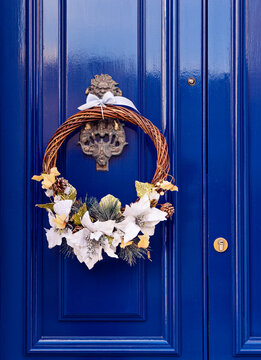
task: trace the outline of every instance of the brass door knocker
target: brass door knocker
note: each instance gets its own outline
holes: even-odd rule
[[[79,143],[84,154],[94,157],[96,161],[96,171],[109,171],[109,161],[112,156],[117,156],[121,154],[125,145],[127,145],[125,132],[124,130],[124,126],[119,120],[113,119],[102,119],[98,122],[88,122],[81,130]],[[91,94],[95,95],[101,98],[106,92],[110,91],[115,96],[122,96],[122,91],[117,87],[118,83],[114,81],[110,75],[106,74],[102,74],[100,75],[95,75],[94,79],[91,80],[91,85],[87,88],[85,93],[86,95]]]

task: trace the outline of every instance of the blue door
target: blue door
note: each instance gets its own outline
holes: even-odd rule
[[[261,70],[260,26],[261,6],[258,0],[176,0],[28,0],[18,1],[2,0],[0,5],[2,54],[0,58],[1,90],[0,146],[1,178],[0,184],[1,214],[0,288],[1,292],[0,351],[2,360],[49,359],[116,359],[175,358],[185,360],[220,360],[261,358],[261,271],[259,257],[261,253],[260,201],[259,185],[261,174],[259,169],[261,100],[260,96]],[[107,72],[118,82],[123,94],[134,102],[142,114],[151,120],[167,138],[170,151],[171,170],[180,189],[170,200],[174,203],[176,211],[171,221],[157,229],[153,242],[152,262],[141,261],[134,267],[110,258],[99,263],[90,271],[74,258],[65,258],[57,247],[48,250],[44,229],[47,225],[46,214],[33,205],[43,201],[40,187],[31,182],[32,175],[40,173],[45,148],[54,131],[85,101],[85,91],[94,75]],[[127,145],[121,155],[111,159],[108,172],[97,172],[94,160],[82,153],[77,132],[68,138],[60,151],[58,167],[83,198],[86,192],[99,198],[111,192],[127,204],[135,199],[134,180],[150,181],[155,169],[156,155],[149,139],[135,127],[126,125]],[[213,244],[221,236],[229,248],[223,252],[216,251]]]
[[[260,164],[260,141],[261,131],[260,118],[261,102],[260,91],[261,70],[260,27],[261,3],[257,0],[245,1],[241,0],[231,1],[209,1],[208,8],[208,184],[207,188],[208,194],[208,247],[209,335],[209,359],[231,359],[232,355],[243,359],[261,358],[261,314],[260,310],[261,296],[260,279],[261,275],[260,258],[261,245],[260,210],[259,206],[261,193],[259,184],[261,179]],[[213,241],[220,236],[227,239],[229,246],[227,251],[221,254],[213,250]]]

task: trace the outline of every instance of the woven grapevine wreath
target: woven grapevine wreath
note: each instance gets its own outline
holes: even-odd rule
[[[167,190],[175,191],[179,190],[173,183],[173,178],[167,182],[169,174],[169,161],[168,148],[166,140],[157,127],[150,121],[136,112],[123,106],[107,105],[102,108],[102,115],[104,119],[116,119],[136,125],[142,129],[151,139],[157,151],[157,159],[156,170],[151,183],[135,182],[138,199],[129,205],[122,207],[120,200],[111,195],[107,195],[99,201],[95,198],[77,199],[77,191],[67,180],[60,176],[56,166],[57,152],[69,134],[87,123],[101,120],[101,107],[97,106],[79,112],[69,118],[58,128],[49,141],[43,159],[43,171],[41,175],[32,177],[33,180],[41,181],[46,194],[52,201],[48,203],[35,205],[47,210],[51,229],[45,229],[49,248],[59,245],[65,255],[73,254],[82,263],[86,264],[89,269],[93,268],[95,263],[103,259],[103,251],[110,257],[123,259],[131,265],[135,264],[138,258],[150,258],[150,238],[154,233],[156,225],[174,213],[174,209],[171,203],[157,204],[160,198]]]

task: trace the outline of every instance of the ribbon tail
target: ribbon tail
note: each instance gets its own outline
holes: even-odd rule
[[[82,104],[84,105],[79,106],[77,109],[81,111],[84,110],[85,110],[89,108],[87,104]]]
[[[121,96],[115,96],[115,101],[114,105],[121,105],[130,107],[134,109],[139,113],[138,109],[137,109],[132,101],[125,97]]]
[[[95,107],[100,105],[100,101],[99,100],[95,100],[93,101],[89,101],[77,108],[82,111],[83,110],[89,109],[90,108]]]

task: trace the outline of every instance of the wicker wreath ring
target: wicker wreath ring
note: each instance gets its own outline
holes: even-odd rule
[[[118,106],[108,105],[103,110],[105,119],[117,119],[131,123],[141,128],[151,139],[157,151],[157,164],[155,173],[151,183],[155,184],[166,179],[168,175],[170,166],[168,151],[168,146],[165,137],[160,132],[158,128],[149,120],[130,109]],[[60,147],[63,143],[68,135],[74,131],[74,130],[88,122],[99,121],[101,118],[101,111],[100,107],[96,107],[79,112],[67,119],[55,132],[49,142],[46,149],[43,161],[43,172],[48,173],[50,169],[56,166],[57,157],[57,153]]]
[[[66,120],[54,133],[47,146],[44,156],[42,174],[33,176],[33,180],[42,181],[42,188],[46,190],[46,194],[53,202],[36,206],[47,209],[51,228],[45,230],[49,248],[61,245],[63,253],[75,255],[80,262],[85,263],[90,270],[102,257],[103,251],[110,257],[123,259],[132,265],[136,262],[138,258],[150,257],[150,238],[154,233],[156,224],[165,220],[175,212],[171,203],[161,204],[160,209],[156,208],[160,197],[168,190],[175,191],[179,189],[171,181],[167,181],[170,166],[167,142],[156,126],[150,121],[133,110],[122,106],[108,105],[103,109],[95,107],[80,111]],[[67,180],[60,176],[56,166],[57,154],[59,149],[69,134],[89,122],[99,121],[102,117],[106,119],[115,119],[124,121],[138,126],[150,137],[157,151],[157,159],[156,170],[151,183],[135,182],[138,198],[134,203],[122,207],[120,200],[109,194],[102,198],[99,203],[95,198],[86,199],[83,203],[81,199],[77,200],[77,191]]]

